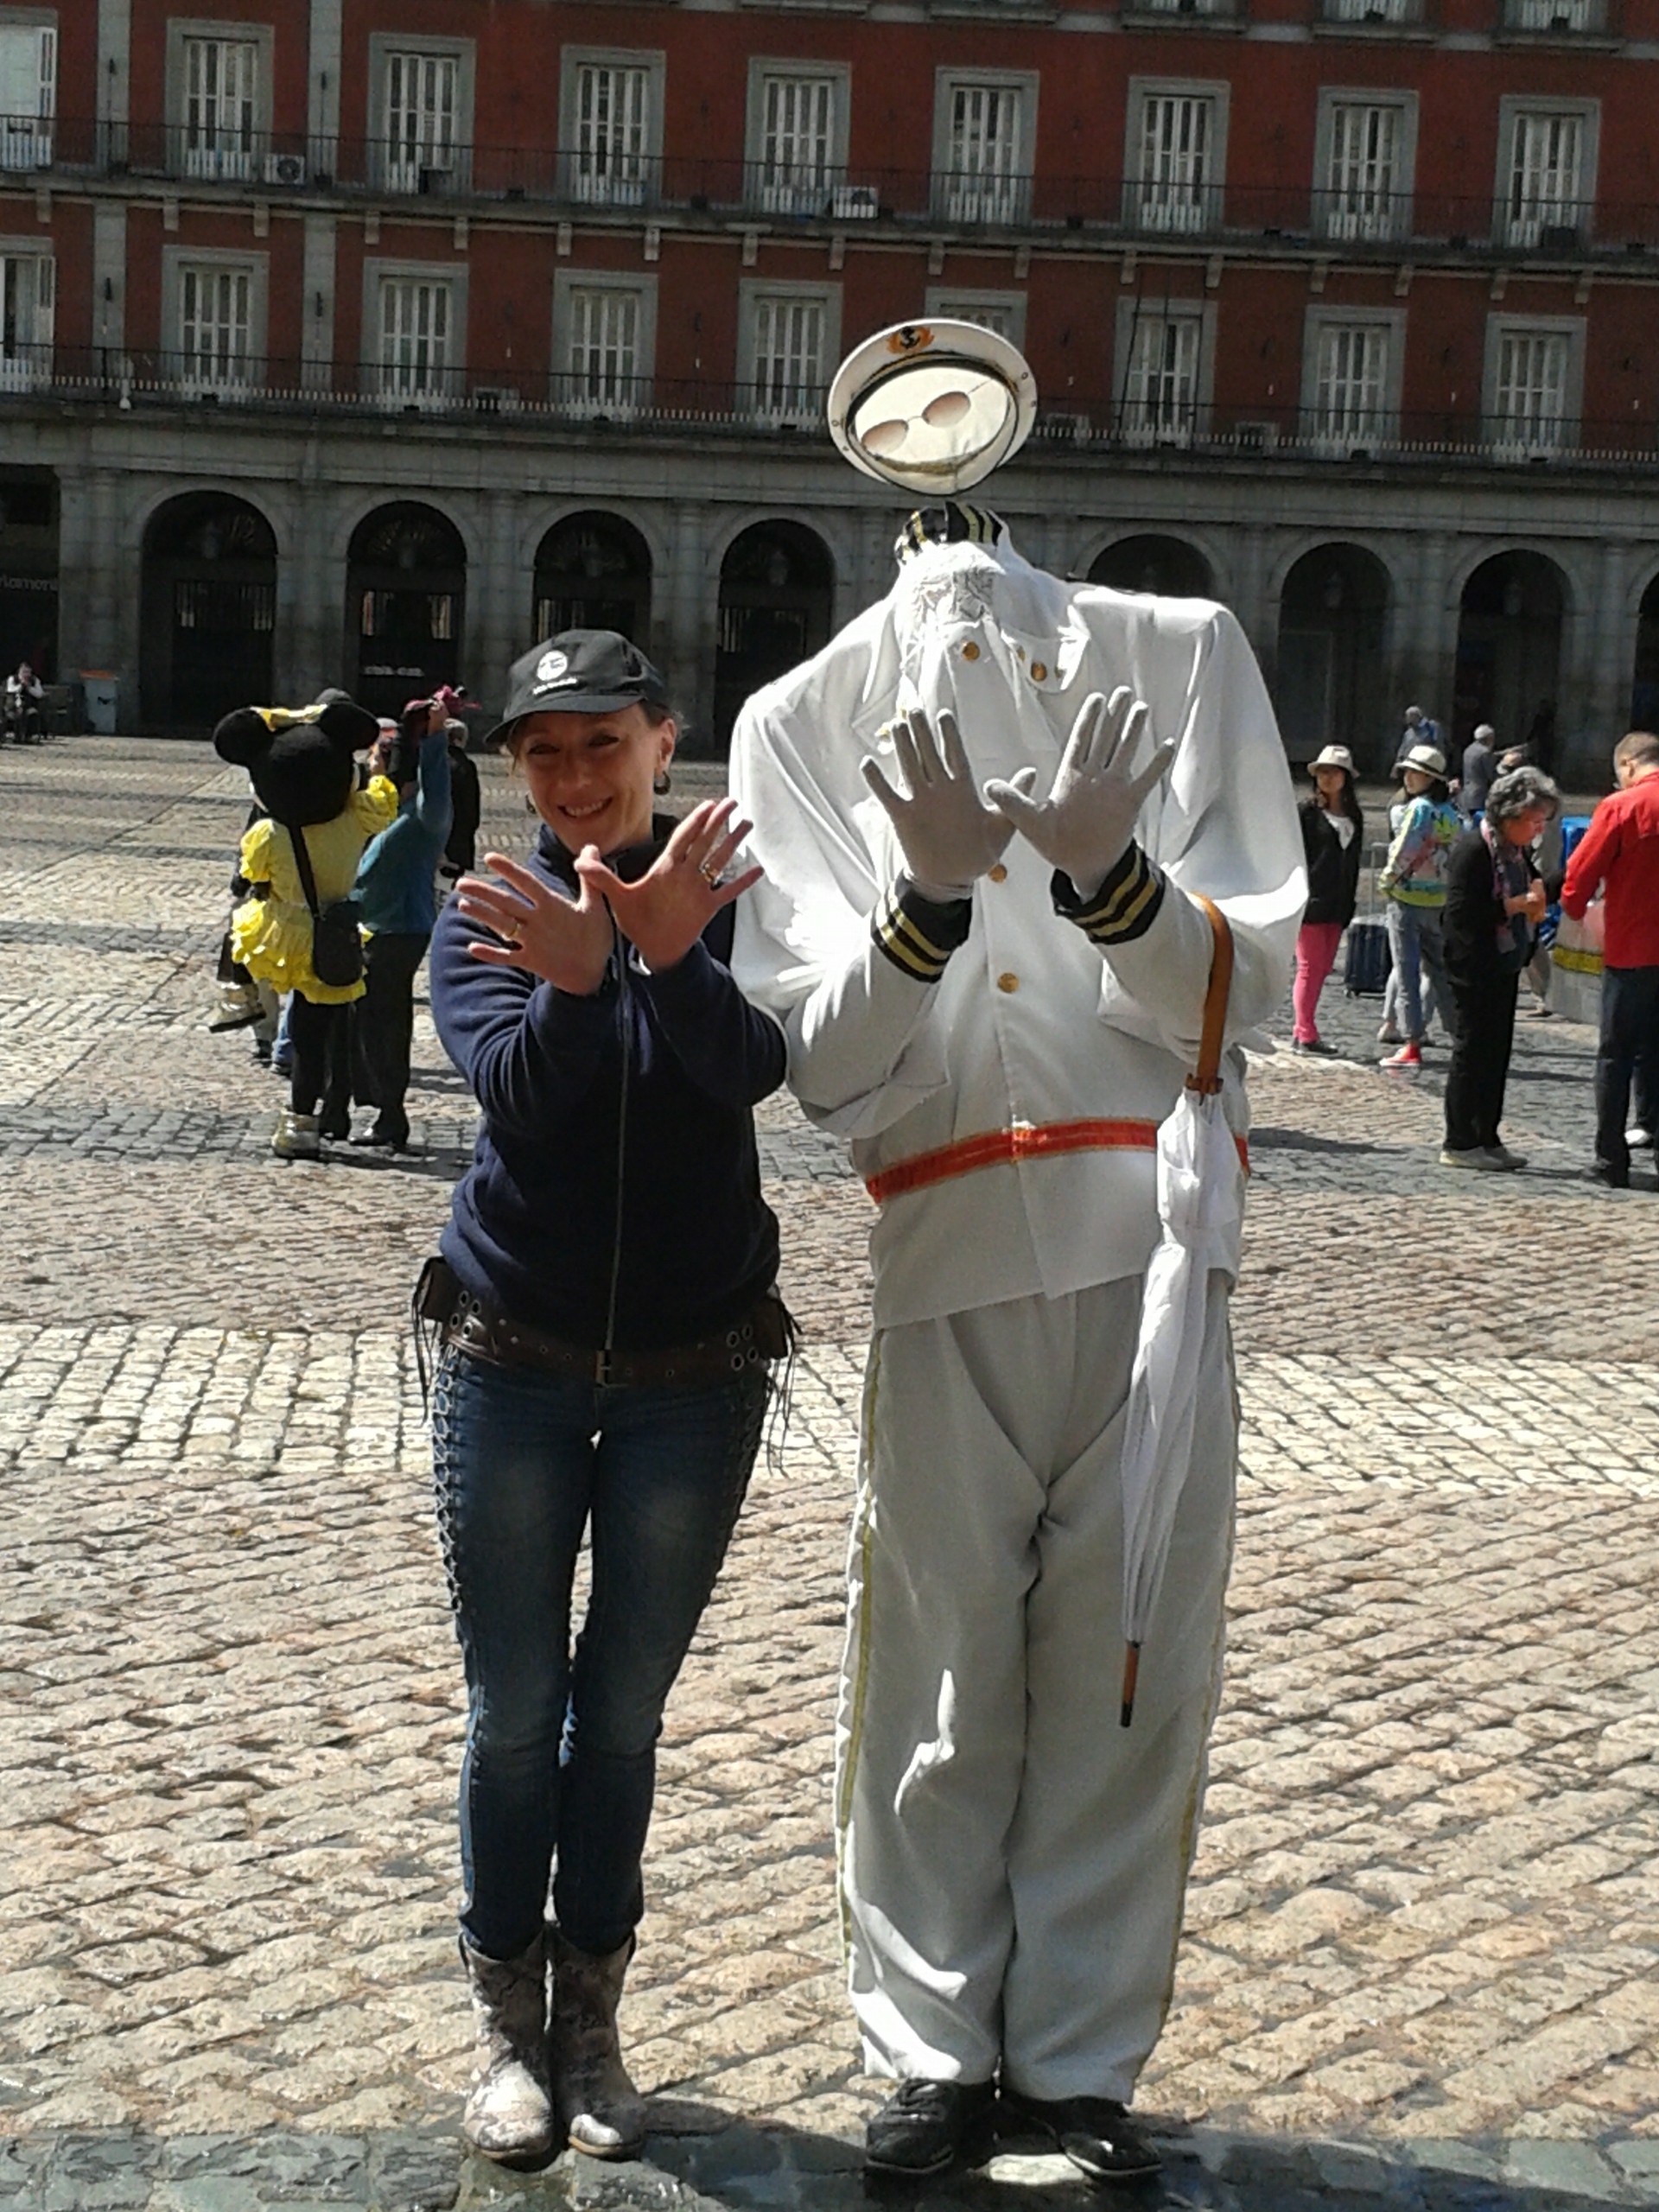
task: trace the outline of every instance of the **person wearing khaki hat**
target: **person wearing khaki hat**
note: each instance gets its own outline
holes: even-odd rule
[[[1317,1011],[1322,989],[1334,963],[1340,940],[1356,910],[1364,818],[1356,794],[1353,758],[1346,746],[1329,744],[1307,765],[1315,789],[1299,807],[1310,895],[1297,940],[1294,1006],[1294,1052],[1330,1057],[1334,1051],[1319,1034]]]
[[[1421,983],[1426,971],[1433,984],[1435,1001],[1445,1017],[1453,1004],[1445,975],[1441,926],[1449,854],[1463,830],[1463,820],[1451,803],[1444,754],[1433,744],[1416,742],[1405,747],[1395,769],[1403,788],[1399,822],[1376,886],[1387,901],[1386,918],[1395,973],[1399,978],[1397,1001],[1405,1040],[1381,1065],[1392,1071],[1414,1074],[1421,1066],[1426,1026]]]

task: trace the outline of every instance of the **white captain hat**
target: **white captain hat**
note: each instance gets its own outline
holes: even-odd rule
[[[1035,421],[1036,386],[1031,370],[1018,348],[1000,334],[964,321],[934,317],[890,327],[861,341],[842,361],[830,385],[827,405],[830,431],[842,454],[865,474],[911,492],[952,494],[980,482],[1021,447]]]

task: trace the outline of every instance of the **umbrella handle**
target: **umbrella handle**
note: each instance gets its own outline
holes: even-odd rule
[[[1124,1728],[1129,1727],[1132,1722],[1137,1681],[1141,1647],[1137,1643],[1126,1643],[1121,1699],[1120,1726]]]
[[[1195,894],[1211,925],[1214,940],[1211,963],[1203,1011],[1200,1048],[1197,1068],[1187,1079],[1187,1088],[1204,1095],[1214,1095],[1222,1090],[1220,1065],[1224,1040],[1224,1027],[1234,966],[1235,950],[1231,925],[1216,903],[1203,894]]]

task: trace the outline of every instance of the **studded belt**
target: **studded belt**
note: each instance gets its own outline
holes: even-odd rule
[[[584,1348],[507,1315],[500,1307],[467,1290],[443,1260],[435,1257],[426,1262],[413,1300],[417,1317],[436,1324],[443,1341],[495,1365],[529,1367],[602,1386],[620,1388],[707,1384],[727,1380],[785,1357],[793,1348],[794,1320],[775,1291],[766,1292],[745,1314],[725,1328],[684,1344],[637,1351]]]

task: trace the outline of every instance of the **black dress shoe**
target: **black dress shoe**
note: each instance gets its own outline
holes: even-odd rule
[[[1598,1160],[1589,1171],[1591,1179],[1606,1187],[1616,1189],[1628,1189],[1631,1186],[1629,1166],[1621,1168],[1611,1163]]]
[[[1084,2096],[1051,2101],[1035,2100],[1004,2088],[998,2121],[1002,2133],[1033,2133],[1045,2136],[1088,2178],[1104,2183],[1126,2183],[1155,2176],[1162,2170],[1159,2154],[1128,2120],[1125,2106],[1113,2100]]]
[[[941,2175],[958,2163],[982,2164],[993,2147],[995,2105],[995,2085],[913,2078],[902,2082],[893,2097],[871,2118],[867,2129],[866,2172],[877,2179],[921,2180]]]

